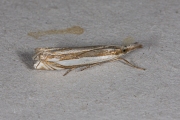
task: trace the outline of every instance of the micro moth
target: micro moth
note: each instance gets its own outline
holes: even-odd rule
[[[134,65],[122,57],[124,55],[136,49],[141,48],[142,48],[142,45],[136,42],[136,43],[131,44],[126,46],[118,46],[114,45],[106,46],[89,46],[85,47],[69,48],[36,48],[35,50],[35,54],[33,58],[36,62],[35,61],[34,67],[35,69],[44,70],[55,70],[68,69],[64,76],[66,75],[73,70],[77,68],[81,68],[81,71],[94,66],[113,61],[121,60],[122,61],[126,64],[130,66],[138,69],[145,70],[144,68],[138,67]]]

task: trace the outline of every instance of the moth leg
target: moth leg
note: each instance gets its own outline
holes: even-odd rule
[[[98,65],[109,62],[111,62],[119,60],[118,58],[115,58],[105,61],[97,63],[96,63],[89,65],[88,65],[80,70],[81,71],[83,71],[84,70],[95,66]]]
[[[46,63],[46,68],[47,66],[49,70],[56,70],[50,63]]]
[[[80,70],[81,71],[82,71],[89,68],[94,67],[94,66],[102,64],[103,63],[93,63],[95,64],[88,65]]]
[[[36,70],[39,65],[40,65],[41,61],[39,61],[35,68]]]
[[[46,69],[47,70],[53,70],[53,69],[50,65],[45,62],[43,62],[45,70]],[[45,67],[46,67],[47,68],[45,68]]]
[[[68,73],[77,68],[72,68],[68,70],[67,70],[65,74],[63,76],[67,75]]]
[[[143,70],[147,70],[144,68],[142,68],[134,65],[125,59],[123,58],[118,58],[119,60],[123,60],[126,64],[132,67]]]

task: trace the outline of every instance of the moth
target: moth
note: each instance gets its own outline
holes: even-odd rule
[[[131,44],[126,46],[118,46],[114,45],[106,46],[89,46],[85,47],[67,48],[36,48],[35,51],[35,55],[33,56],[33,60],[35,60],[34,68],[40,70],[55,70],[68,69],[64,75],[63,76],[67,75],[68,73],[77,68],[81,68],[81,72],[82,71],[91,67],[105,63],[113,61],[121,60],[124,63],[130,66],[138,69],[145,70],[145,69],[134,65],[122,57],[124,55],[139,48],[142,48],[142,45],[136,42],[136,43]]]

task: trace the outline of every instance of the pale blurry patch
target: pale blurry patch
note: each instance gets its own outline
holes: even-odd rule
[[[131,37],[129,36],[123,40],[122,43],[122,44],[126,46],[131,44],[134,43],[134,39]]]
[[[37,39],[42,36],[46,35],[57,34],[75,34],[79,35],[83,33],[84,31],[84,29],[78,26],[73,26],[70,28],[63,29],[57,30],[51,30],[43,31],[33,32],[29,32],[28,35]]]

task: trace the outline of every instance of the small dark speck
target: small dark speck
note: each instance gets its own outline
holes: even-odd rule
[[[178,13],[178,9],[177,11],[174,13]]]

